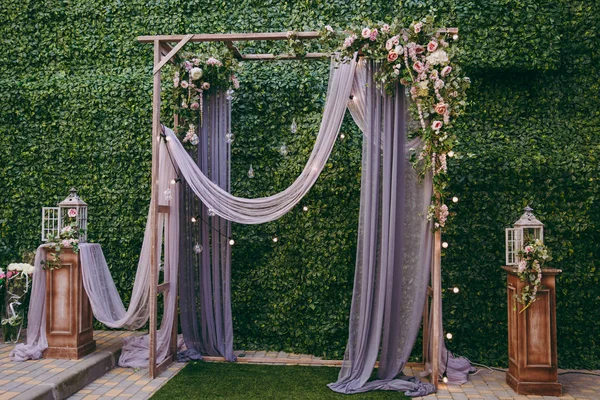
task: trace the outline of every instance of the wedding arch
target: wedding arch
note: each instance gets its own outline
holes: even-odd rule
[[[157,205],[160,192],[157,179],[159,171],[158,164],[158,147],[161,136],[165,135],[164,128],[161,124],[160,98],[161,86],[161,70],[167,63],[172,62],[180,50],[189,42],[224,42],[239,61],[285,60],[296,59],[319,59],[328,58],[331,54],[323,53],[310,53],[300,56],[289,54],[274,55],[270,54],[242,54],[237,48],[234,42],[247,41],[286,41],[290,39],[290,32],[275,32],[270,33],[198,34],[158,36],[142,36],[137,39],[142,43],[153,44],[154,49],[153,122],[153,137],[152,202],[153,206],[150,215],[153,247],[159,246],[157,230],[158,213],[163,212]],[[441,250],[442,246],[441,233],[438,228],[433,235],[433,250],[431,266],[431,313],[426,306],[424,313],[424,337],[431,335],[431,354],[438,354],[432,357],[429,353],[429,339],[424,339],[423,350],[426,362],[431,362],[431,376],[436,377],[440,368],[440,361],[443,357],[441,343],[443,335],[441,327]],[[151,278],[150,313],[151,317],[150,332],[150,376],[154,377],[164,366],[156,366],[155,345],[156,341],[157,301],[157,293],[163,292],[164,284],[158,285],[157,273],[154,269]],[[319,39],[321,32],[293,32],[294,37],[300,40]],[[437,30],[441,35],[458,35],[458,28],[445,28]],[[218,215],[226,215],[225,210],[215,211]],[[437,387],[437,379],[432,379],[433,384]],[[177,125],[177,114],[173,124]],[[157,260],[150,263],[155,265]],[[439,193],[433,195],[440,197]],[[316,143],[315,148],[321,143]],[[156,252],[151,253],[154,257]]]
[[[329,385],[332,390],[347,394],[376,389],[401,390],[418,397],[434,391],[441,373],[459,384],[465,381],[471,363],[444,351],[441,308],[441,231],[446,221],[446,157],[452,157],[452,121],[465,103],[462,91],[469,80],[458,77],[459,67],[449,61],[453,52],[447,38],[458,34],[458,28],[435,29],[428,18],[404,28],[383,24],[347,33],[340,53],[242,54],[234,43],[245,41],[288,41],[295,45],[311,39],[337,40],[337,33],[328,25],[320,32],[295,32],[142,36],[137,40],[154,45],[151,198],[148,220],[129,309],[124,308],[99,244],[80,244],[83,283],[97,319],[108,326],[138,329],[149,320],[149,335],[127,339],[119,364],[138,367],[148,366],[151,379],[161,373],[177,358],[178,294],[183,336],[188,349],[184,356],[198,359],[201,353],[223,356],[226,360],[234,361],[230,298],[231,222],[255,224],[276,220],[294,208],[315,183],[332,150],[347,108],[363,134],[361,191],[356,268],[347,348],[338,381]],[[175,87],[185,88],[180,110],[200,115],[200,126],[192,125],[183,140],[161,123],[161,72],[167,63],[177,64],[180,50],[188,43],[223,42],[237,61],[331,59],[330,76],[321,126],[311,154],[301,174],[286,190],[268,197],[251,199],[236,197],[229,193],[229,168],[231,133],[231,96],[224,86],[215,86],[207,97],[211,84],[201,83],[202,72],[197,60],[186,61],[183,76],[175,75]],[[28,344],[17,346],[10,356],[18,360],[41,357],[45,343],[44,312],[44,274],[34,275],[31,303],[40,306],[29,313]],[[434,386],[405,378],[397,379],[411,352],[422,321],[423,327],[423,361]],[[195,234],[203,268],[199,273],[192,271],[184,249],[190,222],[207,221]],[[407,140],[407,91],[418,132]],[[162,325],[158,328],[158,295],[164,295]],[[197,160],[191,158],[182,141],[197,145]],[[45,252],[39,248],[36,257],[36,270],[40,270]],[[379,358],[379,380],[368,381]],[[222,66],[222,62],[211,57],[207,65]],[[202,327],[194,320],[200,306]],[[173,124],[175,131],[181,117],[175,112]],[[199,208],[187,204],[200,199]],[[385,45],[375,46],[384,37]]]

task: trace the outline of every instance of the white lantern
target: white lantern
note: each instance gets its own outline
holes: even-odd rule
[[[518,251],[522,249],[524,242],[527,241],[538,239],[543,243],[543,230],[544,224],[539,221],[532,213],[533,209],[528,206],[523,210],[525,211],[521,218],[514,223],[512,228],[506,228],[506,265],[517,265],[519,261]]]
[[[79,230],[79,242],[82,243],[87,241],[87,204],[77,195],[77,191],[75,188],[71,188],[69,196],[59,203],[59,229],[62,230],[62,228],[70,223],[76,222],[75,223]]]

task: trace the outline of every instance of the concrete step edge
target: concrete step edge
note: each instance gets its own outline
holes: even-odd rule
[[[79,363],[60,373],[48,380],[24,392],[13,398],[13,400],[61,400],[65,399],[94,381],[98,379],[117,366],[122,347],[122,340],[118,343],[113,345],[105,350],[97,352],[86,358]]]

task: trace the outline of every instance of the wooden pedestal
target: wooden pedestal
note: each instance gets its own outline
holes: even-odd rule
[[[520,296],[525,284],[518,277],[515,268],[505,266],[502,268],[508,272],[508,337],[509,369],[506,376],[506,381],[517,394],[530,395],[561,396],[562,392],[562,385],[558,382],[557,361],[556,315],[556,296],[555,277],[562,270],[552,269],[542,269],[542,288],[538,291],[537,300],[528,307],[525,311],[521,312],[524,306],[516,301],[516,296]]]
[[[46,329],[48,344],[48,349],[43,353],[44,358],[78,359],[94,351],[96,346],[93,337],[93,315],[88,297],[83,287],[79,255],[74,253],[71,249],[64,249],[60,257],[62,268],[46,271]],[[48,248],[47,253],[48,260],[53,256],[53,252]]]

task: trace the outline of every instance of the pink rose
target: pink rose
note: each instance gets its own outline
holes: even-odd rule
[[[69,240],[65,239],[66,240],[62,240],[62,246],[65,247],[70,247],[71,244]]]
[[[208,82],[204,82],[201,87],[202,87],[202,90],[209,90],[210,88],[210,83]]]
[[[352,45],[356,38],[356,35],[351,35],[346,38],[344,42],[343,47],[346,48],[350,47]]]
[[[416,45],[415,48],[416,55],[417,54],[424,53],[425,49],[424,47],[420,45]]]
[[[444,77],[448,75],[452,70],[452,67],[450,66],[445,66],[442,70],[441,72],[441,76]]]
[[[197,110],[199,108],[199,104],[198,102],[194,102],[190,104],[190,109],[195,110]]]
[[[441,115],[443,115],[446,113],[447,109],[447,105],[444,103],[438,103],[435,107],[436,114],[437,113]]]
[[[77,215],[77,209],[73,208],[72,208],[68,210],[68,216],[71,218],[75,218]]]
[[[390,31],[390,26],[387,24],[383,24],[381,29],[382,29],[383,34],[384,33],[389,33]]]
[[[427,50],[430,52],[434,52],[438,47],[438,43],[437,42],[432,40],[432,41],[429,42],[427,46]]]
[[[525,252],[528,253],[534,252],[533,251],[533,247],[531,246],[526,246],[525,248]]]
[[[397,67],[399,66],[395,66],[393,71],[395,75],[400,75],[400,68]]]
[[[408,42],[409,38],[408,35],[405,34],[402,36],[405,43]]]
[[[364,28],[362,31],[361,36],[366,39],[370,38],[371,32],[372,31],[368,28]]]
[[[414,25],[414,29],[415,33],[420,33],[422,29],[422,25],[424,25],[420,22]]]
[[[376,28],[371,31],[369,38],[371,41],[375,41],[377,38],[378,34],[378,30]]]
[[[392,39],[390,39],[386,41],[386,50],[390,51],[394,47]]]
[[[418,90],[416,86],[412,86],[410,90],[410,91],[412,97],[416,97],[417,95],[417,90]]]
[[[432,126],[431,124],[432,129],[438,131],[442,128],[443,124],[441,121],[435,120],[437,121],[433,121]]]
[[[435,81],[434,88],[439,90],[443,88],[445,84],[443,80],[439,79]]]
[[[395,51],[391,50],[388,54],[387,60],[389,61],[387,62],[393,62],[397,60],[398,56],[398,55]]]
[[[189,84],[188,82],[184,80],[185,81],[181,81],[181,87],[184,89],[188,88]]]
[[[194,58],[191,60],[194,66],[198,66],[200,61],[199,59],[195,58]]]
[[[0,272],[0,279],[4,279],[6,276],[4,272]]]
[[[179,78],[179,74],[180,73],[176,72],[173,80],[174,82],[174,87],[178,87],[179,86],[180,76]]]
[[[399,44],[399,36],[397,35],[391,38],[391,39],[394,46],[400,45]]]
[[[419,61],[418,61],[413,64],[413,68],[416,72],[420,73],[424,71],[425,69],[425,67],[423,63]]]

